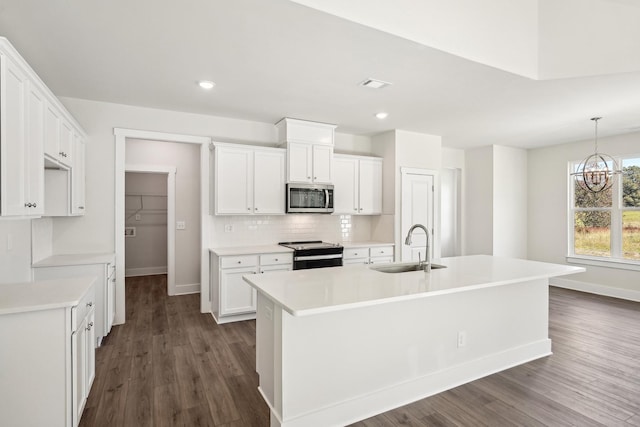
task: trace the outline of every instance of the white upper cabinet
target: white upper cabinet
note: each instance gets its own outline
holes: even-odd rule
[[[75,134],[84,138],[84,134],[62,105],[48,89],[24,60],[5,38],[0,37],[0,216],[35,217],[44,215],[46,210],[45,201],[45,166],[70,170],[73,164]],[[71,187],[65,186],[62,190],[68,193]]]
[[[258,214],[285,214],[285,161],[286,153],[284,149],[256,147],[230,144],[216,144],[214,156],[214,214],[219,215]]]
[[[333,157],[333,146],[319,145],[314,145],[312,150],[313,156],[312,162],[313,166],[312,171],[313,183],[332,183]]]
[[[382,213],[382,158],[377,158],[346,155],[334,155],[334,214],[349,214],[375,215]]]
[[[73,155],[74,163],[71,172],[71,215],[85,215],[85,177],[86,173],[85,166],[85,144],[81,135],[74,131],[72,135],[73,137]]]
[[[54,165],[59,165],[63,167],[71,167],[73,164],[73,136],[74,130],[69,121],[65,119],[59,107],[48,101],[45,111],[45,157]]]
[[[27,72],[4,52],[0,51],[0,216],[34,216],[42,214],[43,202],[43,179],[44,167],[42,161],[42,95],[30,84]]]
[[[287,182],[294,183],[307,183],[332,184],[333,158],[333,147],[331,146],[291,142],[287,144],[287,152],[288,156],[287,167]]]
[[[335,125],[304,121],[295,119],[285,118],[276,124],[279,134],[280,143],[286,143],[287,149],[287,182],[294,183],[308,183],[331,184],[333,176],[333,152]]]
[[[288,118],[284,118],[275,124],[279,135],[279,142],[282,144],[290,142],[318,144],[334,146],[335,125],[301,120]]]
[[[254,151],[254,214],[281,214],[285,213],[285,167],[286,153],[284,149],[268,150],[259,150]]]

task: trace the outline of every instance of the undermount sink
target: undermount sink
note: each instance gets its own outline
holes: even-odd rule
[[[418,271],[422,271],[424,269],[417,263],[395,263],[393,264],[376,265],[369,268],[373,269],[373,270],[385,273],[398,273]],[[431,265],[431,269],[439,269],[446,268],[446,266],[432,263]]]

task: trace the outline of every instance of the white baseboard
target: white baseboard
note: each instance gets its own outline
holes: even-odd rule
[[[634,301],[636,302],[640,302],[640,291],[638,290],[619,288],[592,283],[555,277],[549,280],[551,286],[554,286],[579,291],[605,296]]]
[[[148,275],[167,274],[167,266],[159,266],[155,267],[133,268],[125,268],[125,277],[145,276]]]
[[[174,295],[184,295],[188,294],[199,293],[200,291],[200,283],[196,283],[194,284],[176,284],[175,288],[175,292],[176,291]]]

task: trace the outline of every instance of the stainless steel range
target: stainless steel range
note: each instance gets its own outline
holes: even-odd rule
[[[339,244],[329,243],[318,241],[302,241],[300,242],[281,242],[280,245],[290,248],[294,250],[293,257],[293,269],[295,270],[316,268],[342,266],[343,256],[343,246]]]

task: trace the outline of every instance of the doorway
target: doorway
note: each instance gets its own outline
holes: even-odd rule
[[[176,295],[175,268],[175,230],[173,226],[175,215],[175,182],[176,168],[163,166],[127,165],[125,175],[125,263],[124,268],[126,277],[160,274],[167,274],[167,295]]]
[[[209,225],[208,221],[209,195],[209,146],[212,138],[206,137],[160,132],[115,128],[114,132],[115,142],[115,195],[114,218],[116,265],[116,312],[114,324],[123,324],[126,320],[125,291],[125,276],[124,272],[125,258],[125,186],[126,154],[127,142],[135,140],[163,142],[174,142],[195,145],[199,147],[199,181],[199,208],[200,227],[199,252],[192,255],[195,259],[199,259],[200,267],[200,274],[198,286],[201,292],[201,304],[200,309],[201,313],[210,312],[208,245]],[[173,228],[175,221],[168,218]]]
[[[438,235],[436,231],[437,220],[435,206],[437,201],[435,189],[436,189],[437,172],[425,169],[409,168],[402,167],[401,172],[401,225],[400,229],[401,237],[401,262],[425,260],[427,255],[425,251],[427,236],[421,230],[417,230],[412,237],[412,242],[410,246],[403,243],[411,226],[415,224],[423,224],[429,231],[429,238],[431,258],[439,257],[438,243]]]

